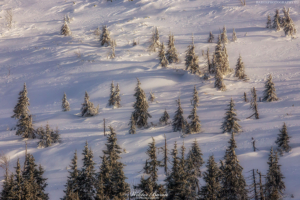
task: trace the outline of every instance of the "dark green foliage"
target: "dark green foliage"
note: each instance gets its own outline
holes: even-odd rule
[[[172,125],[173,129],[174,132],[181,131],[183,131],[185,127],[185,120],[183,115],[183,111],[181,107],[181,105],[180,98],[178,98],[177,102],[178,106],[177,111],[176,109],[175,115],[173,119]]]
[[[54,130],[50,128],[49,124],[47,124],[45,128],[41,127],[36,130],[36,134],[39,136],[40,140],[38,143],[38,147],[48,147],[55,143],[59,143],[60,141],[60,135],[58,129]]]
[[[272,80],[272,76],[271,73],[268,77],[267,82],[266,80],[265,87],[263,101],[271,102],[274,101],[278,101],[278,96],[277,98],[275,86]]]
[[[222,189],[221,196],[222,194],[222,199],[227,200],[247,200],[248,198],[247,196],[246,183],[242,173],[243,169],[240,165],[235,152],[235,148],[237,148],[236,143],[234,138],[234,134],[232,134],[232,136],[229,142],[229,146],[226,150],[225,157],[224,155],[225,162],[223,167],[222,182]]]
[[[159,120],[163,125],[163,122],[166,126],[168,122],[170,118],[170,117],[167,111],[166,112],[166,108],[163,114]]]
[[[267,162],[269,166],[269,168],[266,177],[265,192],[266,190],[266,199],[269,200],[278,200],[282,199],[283,192],[285,189],[285,184],[283,180],[284,178],[281,172],[280,167],[281,165],[278,164],[278,159],[277,151],[274,155],[273,150],[273,148],[271,148],[269,158],[269,162]]]
[[[278,149],[280,154],[281,154],[282,156],[285,151],[286,153],[290,151],[291,150],[291,146],[290,148],[289,143],[291,141],[289,141],[291,137],[288,134],[286,124],[284,123],[282,128],[280,131],[279,129],[280,133],[279,135],[278,133],[278,137],[276,141],[276,144],[278,144]]]
[[[100,37],[101,46],[105,46],[103,45],[107,46],[111,45],[111,41],[110,34],[108,30],[106,24],[104,27],[103,25],[102,32],[102,33]]]
[[[200,74],[199,57],[196,55],[195,50],[194,40],[192,37],[192,44],[188,46],[188,50],[186,52],[185,62],[186,70],[191,72],[193,74]]]
[[[131,117],[130,121],[128,125],[130,126],[129,133],[130,134],[136,134],[136,126],[135,125],[136,123],[132,114]]]
[[[84,104],[83,102],[81,110],[81,116],[86,117],[94,116],[98,114],[99,110],[99,105],[96,107],[95,108],[93,103],[89,101],[89,96],[87,92],[85,92]]]
[[[175,45],[175,42],[174,35],[170,33],[169,35],[168,48],[167,52],[166,53],[166,57],[167,59],[170,64],[179,62],[179,60],[177,52]]]
[[[214,39],[214,34],[213,36],[212,32],[209,33],[208,43],[212,43]]]
[[[223,131],[223,133],[227,132],[231,134],[233,133],[234,134],[241,132],[241,127],[238,123],[239,119],[236,117],[237,115],[234,108],[235,105],[233,99],[231,99],[230,104],[227,106],[229,107],[226,112],[225,114],[224,121],[221,127],[221,128]]]
[[[167,67],[167,66],[169,63],[165,55],[165,50],[164,43],[161,43],[159,51],[159,56],[158,54],[159,60],[159,65],[160,63],[161,67],[165,67],[163,68]]]
[[[112,80],[110,91],[110,97],[108,102],[108,106],[113,106],[115,101],[115,97],[114,99],[115,93],[115,89],[113,81]]]
[[[32,116],[27,114],[28,113],[24,113],[20,118],[17,124],[17,128],[16,135],[20,135],[24,138],[27,138],[32,139],[36,138],[35,131],[33,127],[32,118]]]
[[[29,100],[29,98],[27,96],[28,92],[27,91],[26,83],[24,83],[23,90],[19,92],[19,95],[18,102],[13,111],[14,112],[14,116],[13,114],[12,118],[18,119],[22,118],[20,117],[26,113],[28,114],[29,112],[28,106],[30,105]]]
[[[112,181],[111,177],[112,169],[105,155],[102,158],[102,162],[100,167],[100,171],[98,175],[97,191],[98,192],[96,193],[100,195],[99,199],[102,195],[102,189],[103,187],[104,194],[107,197],[112,196]],[[102,185],[103,183],[103,186]]]
[[[242,59],[241,55],[239,55],[239,57],[237,61],[235,72],[235,75],[234,76],[239,78],[237,79],[247,79],[247,76],[245,72],[245,67],[243,62]]]
[[[193,111],[192,109],[190,116],[189,114],[188,119],[192,120],[191,121],[189,125],[189,127],[191,131],[192,134],[197,133],[199,133],[201,130],[201,126],[200,122],[199,117],[197,114],[197,104],[194,104],[194,106]]]
[[[195,106],[194,105],[197,107],[199,107],[199,97],[198,92],[195,84],[194,89],[193,98],[191,100],[191,105]]]
[[[207,171],[203,173],[203,178],[205,182],[205,184],[201,189],[201,194],[203,199],[206,200],[216,200],[220,199],[221,195],[220,193],[222,188],[220,181],[221,181],[220,178],[221,173],[222,173],[214,159],[214,155],[210,156],[206,166],[207,167]]]

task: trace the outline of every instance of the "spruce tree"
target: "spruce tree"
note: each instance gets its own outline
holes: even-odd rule
[[[193,98],[191,100],[191,105],[194,106],[199,107],[199,99],[198,92],[195,84],[194,89]]]
[[[33,127],[32,118],[32,116],[26,113],[23,113],[20,118],[16,126],[17,126],[16,136],[17,135],[22,135],[23,138],[27,138],[32,139],[36,138],[35,131]]]
[[[117,85],[115,89],[114,98],[114,107],[116,108],[120,108],[121,106],[121,101],[120,92],[119,85],[117,82]]]
[[[140,127],[147,127],[148,125],[148,118],[149,118],[153,117],[149,114],[148,109],[149,108],[145,93],[140,86],[141,84],[138,78],[137,80],[138,82],[136,87],[134,96],[136,97],[136,101],[133,106],[135,110],[134,110],[133,114],[134,120],[135,121],[137,126]]]
[[[100,172],[98,173],[97,180],[97,184],[96,188],[97,188],[96,200],[107,200],[105,199],[112,195],[112,186],[111,173],[112,169],[108,162],[105,155],[103,157],[99,157],[102,159],[102,162],[100,166]]]
[[[113,81],[112,81],[110,89],[110,97],[108,101],[108,106],[113,106],[115,103],[115,87]]]
[[[79,174],[80,171],[78,170],[77,161],[77,151],[75,151],[74,156],[71,162],[69,174],[67,182],[65,186],[66,188],[66,190],[64,190],[65,196],[60,200],[68,200],[68,196],[71,194],[78,194],[79,186],[78,184]]]
[[[181,133],[184,129],[185,124],[185,120],[183,115],[183,111],[181,107],[181,102],[179,97],[177,101],[178,106],[177,111],[176,109],[175,115],[172,122],[173,131],[175,132],[180,131]]]
[[[272,80],[272,76],[271,73],[268,77],[267,82],[266,80],[265,87],[263,101],[271,102],[274,101],[278,101],[278,96],[277,98],[275,86]]]
[[[217,164],[214,159],[214,155],[210,156],[206,166],[207,167],[207,171],[203,173],[203,178],[205,182],[205,184],[201,189],[201,194],[203,199],[212,200],[217,200],[221,198],[221,190],[222,188],[219,177],[222,172],[220,170]]]
[[[248,102],[247,95],[245,91],[244,93],[244,97],[243,95],[244,102]]]
[[[67,112],[65,111],[70,111],[70,105],[68,101],[67,102],[67,97],[65,92],[62,100],[62,111]]]
[[[93,160],[93,154],[92,150],[90,150],[88,146],[88,143],[87,140],[82,154],[83,156],[83,166],[79,174],[78,179],[78,194],[80,199],[90,200],[94,200],[95,186],[95,171],[94,166],[95,164]]]
[[[281,18],[279,12],[279,11],[280,10],[276,9],[275,13],[272,27],[278,31],[280,30],[280,24]]]
[[[195,50],[194,40],[192,37],[192,44],[188,46],[188,50],[186,52],[185,62],[186,70],[191,72],[193,74],[200,74],[199,59],[200,58],[196,55]]]
[[[37,192],[38,199],[45,199],[45,200],[49,199],[48,195],[49,194],[45,193],[45,189],[48,184],[46,182],[47,178],[43,178],[43,173],[44,175],[45,171],[41,164],[40,164],[36,172],[36,180],[38,187],[38,194]]]
[[[226,87],[223,81],[223,76],[219,68],[216,68],[215,78],[215,82],[214,87],[218,89],[218,90],[225,91],[226,89]]]
[[[166,126],[168,122],[170,118],[170,117],[167,111],[166,112],[166,108],[163,114],[159,120],[163,125],[163,122]]]
[[[164,43],[161,43],[159,51],[159,56],[158,54],[159,59],[159,63],[162,67],[166,68],[169,63],[165,55],[165,50]]]
[[[168,48],[167,52],[166,53],[166,57],[169,63],[170,64],[179,62],[178,54],[175,46],[175,42],[174,35],[170,33],[169,35]]]
[[[8,170],[6,167],[6,172],[4,176],[4,181],[2,185],[2,190],[0,194],[0,198],[4,200],[6,200],[13,199],[15,195],[14,188],[13,174],[9,175]]]
[[[153,31],[150,41],[149,51],[154,52],[156,52],[156,49],[159,48],[160,45],[159,36],[158,28],[156,26],[153,30]]]
[[[266,28],[271,29],[272,28],[272,24],[270,15],[268,13],[267,23],[266,24]]]
[[[15,106],[13,111],[14,113],[14,115],[10,117],[17,119],[20,119],[23,114],[24,116],[24,113],[29,113],[29,109],[28,106],[30,105],[29,100],[28,96],[27,98],[28,91],[27,93],[27,88],[26,83],[24,83],[23,90],[19,92],[19,96],[17,105]]]
[[[213,63],[215,72],[215,74],[218,67],[220,71],[222,75],[225,75],[232,71],[231,70],[229,66],[229,61],[227,52],[226,47],[224,44],[222,46],[222,40],[220,35],[219,34],[218,41],[218,42],[215,48],[215,53],[213,56]]]
[[[89,96],[87,92],[85,92],[84,104],[83,102],[81,110],[81,116],[84,117],[88,117],[97,115],[99,112],[99,105],[96,107],[95,108],[93,103],[89,101]]]
[[[60,135],[58,129],[54,130],[50,128],[49,124],[47,124],[45,128],[41,127],[36,130],[37,135],[39,136],[40,140],[38,143],[38,147],[48,147],[55,143],[59,143],[60,141]]]
[[[232,41],[235,42],[237,41],[237,38],[236,33],[234,28],[233,30],[232,37]]]
[[[66,21],[65,21],[61,28],[61,35],[68,36],[70,36],[72,33]]]
[[[130,126],[129,133],[130,134],[136,134],[136,126],[135,125],[136,123],[132,114],[131,117],[130,121],[128,125]]]
[[[292,138],[288,135],[287,128],[286,124],[284,123],[282,128],[280,131],[279,129],[280,133],[279,135],[278,133],[278,137],[275,143],[278,145],[278,150],[281,155],[283,155],[284,152],[288,153],[291,149],[290,145],[289,147],[290,138]]]
[[[111,41],[110,34],[108,30],[106,25],[102,27],[102,33],[100,37],[101,46],[105,46],[103,45],[107,46],[111,45]]]
[[[17,162],[17,166],[15,167],[16,171],[14,180],[14,184],[15,198],[17,200],[22,200],[22,184],[23,180],[21,166],[18,158]]]
[[[252,118],[250,117],[255,116],[255,119],[259,119],[259,115],[258,111],[257,100],[256,90],[254,86],[253,89],[251,89],[252,98],[250,104],[250,110],[251,108],[254,112],[254,114],[253,114],[249,117],[247,118]]]
[[[107,157],[109,164],[112,168],[116,166],[115,165],[118,159],[120,159],[119,153],[120,154],[122,153],[121,149],[123,149],[117,144],[117,140],[116,133],[112,126],[109,126],[110,132],[110,134],[107,139],[107,143],[105,144],[107,148],[106,150],[103,150],[103,153],[108,156]]]
[[[98,181],[97,184],[97,189],[96,193],[95,200],[109,200],[109,198],[105,195],[104,184],[104,183],[101,176],[100,176]]]
[[[237,61],[235,72],[235,75],[234,76],[239,78],[237,79],[246,79],[247,77],[246,73],[245,75],[245,70],[244,63],[243,63],[241,55],[239,55],[239,57]]]
[[[227,132],[231,134],[235,134],[240,132],[242,131],[241,127],[238,123],[239,119],[236,117],[237,115],[234,108],[235,105],[233,100],[231,97],[231,100],[228,106],[229,107],[226,112],[225,114],[224,121],[221,127],[221,128],[223,131],[223,133]]]
[[[226,150],[225,157],[224,155],[225,163],[224,169],[223,171],[223,175],[224,177],[222,181],[222,199],[229,200],[244,200],[248,199],[247,195],[246,182],[242,174],[243,168],[239,163],[237,156],[235,152],[235,148],[237,148],[236,143],[234,138],[234,134],[232,134],[232,136],[229,142],[229,146]]]
[[[210,58],[209,49],[208,47],[206,53],[204,53],[204,50],[202,54],[206,57],[206,61],[207,63],[206,64],[208,73],[213,74],[214,74],[214,71],[213,62],[211,62]]]
[[[212,43],[214,39],[214,36],[211,31],[209,34],[208,41],[208,43]]]
[[[290,16],[289,13],[289,8],[288,10],[284,12],[285,17],[283,21],[284,31],[286,36],[294,36],[292,35],[296,34],[296,29],[294,25],[293,21]]]
[[[271,148],[269,158],[269,162],[267,162],[269,166],[269,168],[266,177],[265,192],[266,190],[266,199],[269,200],[278,200],[282,199],[283,195],[283,191],[286,189],[285,184],[283,180],[284,178],[283,174],[281,173],[280,166],[278,163],[278,159],[277,151],[274,155],[273,150],[273,148]]]
[[[201,130],[201,126],[200,122],[199,117],[197,114],[197,104],[194,104],[194,106],[192,110],[190,116],[189,114],[188,119],[192,120],[191,121],[189,125],[192,134],[197,133],[199,133]]]
[[[227,44],[228,42],[227,33],[226,28],[224,25],[223,30],[221,34],[221,41],[223,44]]]
[[[149,99],[148,97],[149,102],[153,103],[154,102],[156,98],[154,94],[153,94],[151,90],[150,94]]]

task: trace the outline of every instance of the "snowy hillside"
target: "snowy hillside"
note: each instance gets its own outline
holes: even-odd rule
[[[188,149],[196,138],[202,150],[205,163],[210,155],[214,154],[216,161],[222,160],[230,138],[230,134],[222,134],[221,125],[228,104],[231,98],[235,101],[237,112],[243,131],[236,136],[238,158],[244,168],[243,173],[246,178],[251,176],[250,170],[258,169],[265,175],[268,168],[267,161],[270,147],[276,148],[275,141],[284,122],[286,123],[291,140],[292,151],[281,157],[279,161],[286,185],[285,199],[289,199],[293,193],[295,199],[300,199],[300,124],[300,60],[299,56],[300,46],[299,38],[285,37],[283,31],[276,32],[265,28],[268,14],[273,18],[276,8],[281,10],[283,6],[291,7],[290,14],[299,32],[300,26],[299,4],[261,4],[249,0],[246,6],[242,6],[239,0],[132,0],[115,0],[111,3],[104,0],[0,0],[0,21],[1,25],[0,51],[0,152],[7,154],[11,159],[10,170],[14,172],[18,157],[23,164],[25,151],[25,140],[15,134],[16,130],[9,130],[15,126],[17,121],[11,118],[19,94],[26,82],[30,104],[29,108],[33,118],[35,128],[49,124],[53,129],[57,126],[61,133],[62,143],[46,148],[37,148],[38,139],[28,140],[28,152],[33,154],[37,163],[42,164],[46,170],[47,188],[51,200],[57,200],[63,196],[69,166],[75,150],[79,153],[79,165],[82,165],[82,151],[86,140],[93,151],[98,170],[106,138],[103,134],[103,119],[116,130],[119,145],[127,151],[122,154],[122,162],[126,164],[124,168],[128,184],[135,184],[139,181],[146,156],[145,152],[149,143],[155,138],[157,147],[164,146],[164,133],[170,150],[176,140],[180,147],[184,143]],[[133,108],[136,79],[138,77],[148,98],[150,90],[155,94],[157,102],[148,104],[152,118],[148,121],[156,124],[166,108],[172,119],[177,108],[175,100],[180,96],[185,118],[193,110],[190,102],[195,84],[200,98],[200,105],[198,111],[202,127],[202,133],[187,136],[183,138],[179,132],[173,132],[171,125],[137,129],[137,135],[128,135],[128,125]],[[216,45],[217,34],[226,25],[228,38],[231,38],[233,27],[237,33],[238,41],[227,43],[230,67],[234,69],[239,55],[242,55],[249,81],[241,81],[229,74],[224,79],[227,90],[223,92],[214,89],[214,77],[206,81],[201,77],[186,72],[184,64],[185,52],[191,43],[193,33],[197,54],[200,58],[201,68],[205,69],[205,60],[201,53],[209,48],[212,53]],[[153,27],[158,27],[161,42],[167,43],[169,33],[173,32],[180,59],[179,64],[173,64],[164,69],[159,66],[157,54],[147,51]],[[266,78],[271,72],[279,100],[275,102],[258,102],[260,119],[246,119],[251,115],[250,104],[243,101],[242,97],[245,91],[250,97],[250,88],[256,87],[258,97],[262,97]],[[99,37],[94,34],[95,28],[107,25],[112,37],[117,43],[115,60],[107,58],[111,47],[100,47]],[[84,99],[85,90],[89,93],[91,101],[96,105],[100,104],[100,115],[84,118],[80,116],[80,109]],[[111,81],[120,85],[122,107],[118,109],[106,108],[110,92]],[[60,29],[63,24],[63,18],[67,13],[73,19],[69,25],[73,36],[60,36]],[[10,30],[5,26],[4,11],[10,8],[14,11],[14,27]],[[65,91],[71,108],[69,112],[61,112],[61,100]],[[215,43],[207,43],[208,34],[211,30],[215,36]],[[256,140],[258,151],[253,152],[252,137]],[[158,180],[163,181],[165,176],[161,167]],[[138,41],[138,45],[132,46],[133,39]],[[4,170],[0,172],[3,180]]]

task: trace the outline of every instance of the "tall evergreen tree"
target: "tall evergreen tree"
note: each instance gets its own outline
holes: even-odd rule
[[[267,23],[266,24],[266,28],[271,29],[272,28],[272,24],[270,15],[268,13]]]
[[[191,105],[195,106],[194,105],[197,107],[199,106],[199,99],[198,92],[195,84],[194,89],[193,98],[191,100]]]
[[[226,28],[224,25],[223,30],[221,34],[221,41],[223,44],[227,44],[228,42],[227,33]]]
[[[112,186],[111,173],[112,169],[108,162],[105,155],[103,157],[99,157],[103,160],[102,161],[100,168],[100,171],[97,177],[97,189],[96,200],[107,200],[105,199],[112,195]]]
[[[166,53],[166,57],[168,61],[170,64],[179,62],[178,54],[175,46],[175,42],[174,35],[170,33],[169,36],[168,45],[168,49]]]
[[[166,68],[169,63],[165,55],[165,50],[164,43],[161,43],[159,51],[159,56],[158,54],[159,59],[159,63],[162,67]]]
[[[191,130],[192,135],[194,133],[199,133],[201,130],[201,126],[200,122],[199,117],[197,114],[197,106],[195,103],[194,106],[192,110],[190,116],[189,114],[188,119],[192,120],[191,121],[189,125]]]
[[[214,87],[218,89],[218,90],[225,91],[226,89],[226,87],[223,81],[223,76],[220,69],[218,68],[216,68],[215,78],[215,82]]]
[[[111,43],[110,32],[108,30],[106,25],[102,27],[102,33],[100,37],[101,46],[107,46],[111,45]]]
[[[160,122],[165,124],[166,126],[168,122],[170,118],[170,117],[167,111],[166,112],[166,108],[163,114],[159,120]]]
[[[215,74],[216,72],[216,71],[219,67],[220,73],[224,75],[225,75],[232,71],[231,70],[229,66],[229,61],[227,52],[226,47],[224,44],[222,46],[222,42],[223,44],[221,37],[219,34],[218,41],[218,42],[215,48],[215,53],[213,59],[213,63],[214,67],[213,67],[215,70]]]
[[[234,28],[233,30],[232,37],[232,41],[235,42],[237,41],[237,38],[236,33]]]
[[[37,193],[38,199],[45,199],[45,200],[49,199],[48,195],[49,194],[45,193],[45,190],[48,184],[46,182],[47,178],[43,178],[43,173],[44,175],[45,171],[41,164],[40,164],[36,172],[36,180],[38,187],[38,195]]]
[[[95,164],[93,160],[93,153],[91,149],[89,149],[88,144],[87,140],[82,154],[83,156],[83,166],[79,174],[78,179],[78,195],[80,199],[90,200],[94,200],[95,186],[95,171],[94,166]]]
[[[227,200],[246,200],[248,199],[247,195],[246,182],[242,174],[243,168],[239,163],[237,156],[235,152],[235,148],[237,148],[236,143],[234,138],[234,134],[232,134],[232,136],[229,142],[229,146],[226,151],[225,156],[225,164],[223,174],[224,177],[222,181],[222,199]]]
[[[242,131],[241,127],[238,123],[239,119],[236,117],[237,115],[234,108],[235,105],[233,100],[231,97],[231,100],[228,106],[229,107],[226,112],[225,114],[224,121],[221,127],[221,128],[223,131],[223,133],[227,132],[231,134],[235,134],[240,132]]]
[[[114,107],[116,108],[120,108],[121,106],[121,101],[120,92],[119,85],[117,82],[117,84],[114,95]]]
[[[116,133],[112,126],[109,126],[110,132],[110,134],[107,139],[107,143],[105,144],[107,148],[106,150],[103,150],[103,153],[108,156],[107,157],[109,164],[111,167],[115,167],[117,160],[120,159],[119,153],[120,155],[122,151],[121,150],[122,148],[117,144],[117,140]]]
[[[17,162],[17,166],[15,167],[16,171],[15,175],[14,182],[15,200],[22,200],[22,185],[23,179],[22,175],[21,166],[18,158]]]
[[[68,200],[68,196],[70,196],[70,194],[77,194],[78,196],[79,184],[78,186],[79,175],[80,171],[78,170],[77,161],[77,151],[75,151],[74,156],[71,162],[69,174],[67,182],[65,186],[66,186],[66,190],[64,190],[65,196],[60,200]]]
[[[214,39],[214,36],[211,31],[210,31],[208,39],[208,43],[212,43]]]
[[[113,81],[112,81],[110,89],[110,97],[108,101],[108,106],[113,106],[115,103],[115,87]]]
[[[195,50],[194,40],[192,37],[192,44],[188,46],[188,50],[186,52],[185,62],[186,70],[191,72],[193,74],[200,73],[199,61],[199,57],[196,55]]]
[[[267,162],[269,166],[269,168],[266,177],[266,182],[265,186],[266,194],[266,199],[269,200],[278,200],[282,199],[283,191],[286,189],[285,184],[283,180],[284,178],[283,174],[281,173],[280,166],[278,163],[278,159],[277,151],[274,155],[273,150],[273,149],[272,147],[270,153],[269,158],[269,162]]]
[[[15,195],[15,193],[14,189],[15,185],[13,179],[13,174],[9,175],[8,168],[4,169],[6,170],[4,177],[4,181],[2,185],[2,190],[0,194],[0,198],[4,200],[6,200],[13,199]]]
[[[272,75],[270,74],[268,77],[267,82],[266,80],[265,87],[263,101],[271,102],[274,101],[278,101],[278,98],[276,94],[275,84],[274,84],[272,79]]]
[[[67,102],[67,97],[65,92],[62,100],[62,111],[67,112],[65,111],[70,111],[70,105],[68,101]]]
[[[214,155],[210,156],[206,166],[207,167],[207,171],[203,173],[203,178],[205,182],[205,184],[201,189],[201,194],[204,200],[217,200],[221,198],[221,197],[220,193],[222,188],[219,177],[220,177],[221,172],[217,164],[214,159]]]
[[[87,92],[85,92],[84,104],[83,102],[81,110],[81,116],[84,117],[94,116],[98,114],[99,112],[99,105],[96,107],[95,108],[93,103],[89,101],[89,96]]]
[[[279,135],[278,133],[278,137],[275,143],[278,145],[278,150],[281,155],[283,155],[284,152],[288,152],[292,149],[291,148],[289,144],[290,140],[291,137],[288,135],[287,128],[286,124],[284,123],[282,128],[280,131],[279,129],[280,133]]]
[[[101,176],[100,176],[98,181],[97,184],[97,188],[95,200],[109,200],[109,198],[105,195],[104,184],[104,183]]]
[[[36,138],[35,131],[33,127],[32,118],[32,116],[26,113],[25,113],[23,114],[22,114],[17,124],[17,128],[16,135],[20,135],[24,138],[27,138],[32,139]]]
[[[180,131],[182,132],[184,130],[185,124],[185,120],[183,115],[183,111],[181,107],[181,102],[179,97],[177,101],[178,106],[177,111],[176,109],[175,115],[173,119],[172,125],[174,133],[175,132]]]
[[[28,96],[27,98],[28,91],[27,93],[27,88],[26,83],[24,83],[23,90],[19,92],[19,96],[17,105],[14,107],[14,111],[13,109],[14,114],[11,118],[20,119],[23,114],[24,116],[24,113],[29,113],[29,109],[28,106],[30,105],[29,100]]]
[[[132,114],[131,117],[130,121],[128,125],[130,126],[129,133],[130,134],[136,134],[136,126],[135,125],[136,123]]]
[[[145,93],[141,87],[140,86],[141,84],[138,78],[137,80],[138,82],[136,87],[134,96],[136,97],[136,101],[133,106],[135,110],[134,110],[133,114],[134,120],[135,121],[137,126],[140,127],[147,127],[148,125],[148,118],[149,118],[153,117],[149,114],[148,109],[149,108]]]
[[[249,117],[247,118],[251,118],[253,116],[255,116],[255,119],[259,119],[259,115],[258,111],[257,100],[256,90],[254,86],[252,90],[251,88],[252,100],[251,98],[250,109],[252,109],[254,112],[254,114],[253,114]]]
[[[156,49],[159,48],[160,45],[159,36],[158,28],[156,27],[154,27],[152,35],[150,41],[150,46],[148,47],[149,51],[156,52]]]
[[[239,57],[237,61],[235,72],[235,75],[234,76],[239,78],[237,79],[246,79],[247,77],[246,73],[245,75],[245,70],[244,63],[243,63],[241,55],[239,55]]]

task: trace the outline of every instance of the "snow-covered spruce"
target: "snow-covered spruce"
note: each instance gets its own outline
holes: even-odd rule
[[[114,82],[112,81],[110,89],[110,96],[108,102],[108,106],[113,106],[115,103],[115,89]]]
[[[120,108],[121,107],[121,103],[120,90],[118,82],[117,85],[115,89],[114,96],[114,108]]]
[[[224,174],[224,179],[222,179],[222,190],[221,188],[222,199],[237,199],[248,199],[247,196],[247,187],[245,179],[242,172],[243,171],[243,167],[239,164],[239,161],[235,152],[236,147],[237,149],[236,143],[234,138],[234,134],[233,133],[229,142],[229,146],[226,150],[224,158],[225,160],[222,173]]]
[[[159,48],[160,45],[159,36],[158,28],[156,26],[153,30],[153,31],[150,41],[150,47],[149,45],[148,50],[152,52],[156,52],[156,49]]]
[[[223,45],[222,44],[221,36],[219,34],[218,41],[218,42],[215,48],[215,53],[213,59],[213,67],[216,73],[217,68],[219,68],[220,72],[224,75],[225,75],[231,72],[231,70],[229,66],[229,61],[227,52],[226,47],[227,46]]]
[[[271,29],[272,28],[272,24],[270,15],[268,14],[266,26],[266,28]]]
[[[213,74],[214,73],[214,69],[213,64],[211,61],[209,52],[209,48],[208,47],[206,52],[205,54],[203,50],[202,53],[202,55],[205,56],[206,61],[207,71],[209,74]]]
[[[265,84],[265,88],[264,92],[263,101],[271,102],[274,101],[278,101],[278,96],[277,98],[276,92],[275,85],[272,80],[272,76],[271,73],[268,77],[268,78]]]
[[[110,31],[109,33],[108,29],[106,25],[102,27],[102,33],[100,37],[100,40],[101,46],[107,46],[111,45]]]
[[[88,117],[97,115],[99,112],[99,105],[96,107],[95,108],[93,103],[89,101],[89,96],[87,92],[85,92],[84,104],[83,102],[81,110],[81,116],[84,117]]]
[[[266,177],[265,189],[265,193],[266,199],[270,200],[277,199],[282,199],[283,197],[283,191],[286,189],[285,184],[283,180],[285,178],[281,172],[281,165],[278,164],[278,160],[279,160],[277,152],[275,153],[273,153],[273,146],[270,151],[269,160],[270,161],[266,163],[270,166],[269,167]]]
[[[160,123],[167,125],[168,121],[169,121],[170,117],[166,109],[165,110],[163,114],[160,119],[159,118]]]
[[[280,25],[281,19],[279,12],[279,11],[280,10],[276,9],[273,21],[273,23],[272,27],[277,31],[281,30],[280,29]]]
[[[248,100],[246,92],[244,92],[243,98],[244,102],[248,102]]]
[[[289,144],[290,140],[291,137],[288,135],[287,128],[286,124],[284,123],[282,128],[280,131],[279,129],[280,133],[279,135],[278,133],[278,137],[275,143],[278,145],[278,150],[281,155],[284,155],[282,154],[287,153],[291,151],[291,148]]]
[[[234,109],[235,104],[234,103],[233,99],[232,98],[228,106],[229,107],[226,112],[225,114],[224,121],[221,127],[223,133],[227,132],[231,134],[233,133],[234,134],[238,133],[242,131],[241,127],[238,123],[239,119],[237,118],[236,109]]]
[[[189,114],[188,119],[190,119],[191,120],[189,124],[189,129],[190,127],[191,134],[198,133],[201,131],[201,126],[200,122],[199,117],[197,114],[197,104],[194,104],[194,106],[192,110],[190,116]]]
[[[288,9],[285,13],[284,11],[285,16],[283,20],[284,21],[283,24],[284,28],[283,29],[285,33],[286,36],[290,36],[293,37],[296,33],[296,29],[294,25],[294,23],[289,14],[289,7]]]
[[[215,82],[214,87],[218,89],[218,90],[225,91],[226,89],[226,87],[223,81],[223,76],[219,68],[216,69],[215,78]]]
[[[70,111],[70,105],[68,101],[67,102],[67,98],[66,93],[64,93],[62,101],[62,111],[67,112],[65,111]]]
[[[33,127],[32,117],[33,116],[26,113],[22,114],[18,122],[17,123],[17,128],[16,135],[20,135],[24,138],[32,139],[36,138],[35,131]]]
[[[258,111],[257,100],[256,90],[254,86],[251,90],[252,98],[250,104],[250,109],[252,109],[254,113],[249,117],[247,118],[252,118],[250,117],[255,116],[255,119],[259,119],[259,115]]]
[[[51,129],[48,123],[45,128],[41,127],[36,130],[36,133],[40,139],[40,141],[38,143],[38,147],[43,148],[43,147],[47,147],[51,146],[55,143],[59,143],[61,140],[60,141],[60,136],[58,128],[56,128],[56,130]]]
[[[236,33],[234,28],[233,27],[232,40],[234,42],[238,41],[237,40],[237,38]]]
[[[191,105],[194,105],[192,106],[196,105],[197,108],[199,105],[199,97],[198,92],[195,84],[194,89],[193,96],[191,100]]]
[[[239,55],[239,57],[237,61],[235,72],[235,75],[234,76],[239,78],[237,79],[247,79],[247,75],[245,74],[245,70],[244,63],[243,63],[241,55]]]
[[[72,33],[69,27],[67,22],[65,21],[62,27],[61,28],[61,35],[68,36],[70,36]]]
[[[214,40],[214,36],[211,31],[210,31],[208,39],[208,43],[212,43]]]
[[[199,59],[200,58],[196,55],[195,51],[194,38],[192,38],[192,44],[188,46],[188,50],[186,52],[185,62],[186,70],[191,72],[193,74],[200,74]]]
[[[179,62],[179,60],[177,50],[175,46],[175,42],[174,35],[170,33],[169,35],[168,46],[167,44],[168,48],[168,49],[166,53],[166,57],[169,63],[170,64]]]
[[[135,125],[136,123],[132,114],[131,117],[130,121],[128,125],[130,126],[129,133],[130,134],[136,134],[136,126]]]
[[[159,51],[159,56],[158,54],[159,60],[159,64],[162,66],[160,67],[166,68],[169,63],[165,55],[165,50],[164,50],[165,48],[163,43],[161,43]]]
[[[145,93],[141,87],[140,86],[141,84],[138,78],[137,80],[137,85],[135,89],[135,93],[134,96],[136,97],[136,101],[133,106],[134,108],[134,110],[132,114],[136,123],[137,126],[140,127],[147,127],[148,125],[148,118],[149,118],[153,117],[149,114],[148,109],[149,108]]]
[[[173,131],[175,132],[180,131],[181,133],[184,129],[185,125],[185,120],[183,114],[183,110],[182,110],[180,98],[178,98],[177,103],[178,107],[175,113],[172,123]]]
[[[227,44],[228,43],[227,32],[226,28],[224,25],[223,30],[221,34],[221,41],[223,44]]]
[[[27,88],[26,83],[24,83],[23,90],[19,92],[18,102],[17,102],[16,106],[15,106],[13,111],[14,113],[11,117],[16,119],[20,119],[23,114],[26,113],[28,114],[29,113],[29,109],[28,106],[30,105],[29,100],[28,96],[27,98],[28,91],[27,93]]]
[[[151,90],[148,100],[149,100],[149,102],[153,103],[154,102],[156,98],[154,94],[153,94]]]

